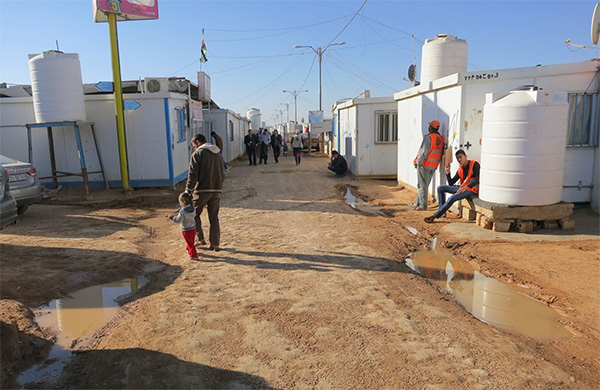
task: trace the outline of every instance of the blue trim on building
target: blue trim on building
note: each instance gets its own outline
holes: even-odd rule
[[[130,186],[133,188],[164,187],[168,187],[173,188],[174,186],[170,179],[154,179],[152,180],[130,180]],[[63,182],[59,181],[58,184],[64,188],[83,188],[85,184],[81,181],[75,182]],[[89,184],[90,188],[105,188],[105,184],[104,181],[90,181]],[[109,186],[112,188],[123,188],[122,181],[118,180],[113,181],[109,181]],[[52,182],[45,182],[41,184],[48,189],[53,189],[53,185]],[[185,172],[185,176],[187,176],[187,172]]]
[[[165,98],[164,101],[165,124],[166,132],[166,140],[168,160],[169,172],[169,185],[173,187],[175,186],[174,178],[173,155],[172,151],[173,145],[172,147],[171,130],[170,123],[169,106],[169,102],[168,98]]]
[[[338,109],[337,112],[337,130],[338,146],[337,151],[339,152],[341,149],[341,143],[340,138],[341,140],[340,122],[340,109]]]
[[[186,179],[187,179],[188,173],[188,171],[187,170],[175,177],[175,179],[174,184],[178,183]]]

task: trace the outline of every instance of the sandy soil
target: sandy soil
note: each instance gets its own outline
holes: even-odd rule
[[[124,301],[118,316],[100,331],[74,345],[78,352],[56,383],[34,384],[30,387],[85,388],[179,388],[368,389],[427,388],[522,389],[526,388],[581,389],[596,388],[600,382],[600,279],[599,240],[572,235],[555,242],[538,233],[535,240],[518,241],[516,237],[467,239],[447,230],[447,226],[466,222],[449,218],[427,226],[421,219],[429,213],[412,211],[406,204],[414,199],[414,192],[396,186],[394,181],[355,180],[350,176],[335,178],[326,171],[326,158],[305,158],[299,168],[289,156],[280,163],[247,167],[245,161],[234,162],[227,176],[221,208],[222,252],[200,250],[200,261],[188,261],[179,227],[163,217],[176,207],[176,190],[139,190],[128,196],[118,191],[95,191],[91,200],[82,201],[77,190],[62,191],[56,198],[32,207],[20,219],[19,224],[1,231],[0,302],[2,388],[14,388],[17,374],[32,364],[43,361],[54,337],[36,325],[29,309],[89,286],[144,274],[151,282]],[[568,339],[540,342],[483,324],[464,310],[453,298],[401,262],[413,251],[429,246],[433,238],[492,277],[526,287],[529,295],[556,309],[571,335]],[[384,213],[377,216],[352,210],[342,199],[348,185]],[[416,237],[403,227],[417,228]]]

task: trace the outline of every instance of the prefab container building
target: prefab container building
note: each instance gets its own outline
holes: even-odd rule
[[[124,100],[139,103],[139,108],[124,111],[129,177],[131,187],[173,186],[178,182],[186,178],[189,160],[191,131],[187,125],[187,108],[188,96],[182,93],[164,92],[144,93],[124,94]],[[115,115],[115,102],[112,94],[99,94],[97,95],[85,95],[85,108],[87,121],[94,123],[98,147],[102,160],[106,177],[111,187],[122,187]],[[32,97],[0,98],[0,153],[25,162],[29,160],[27,133],[24,125],[36,123]],[[53,130],[57,170],[68,172],[80,172],[77,146],[73,127],[57,127]],[[44,128],[32,129],[32,148],[33,162],[42,177],[51,176],[48,137]],[[81,130],[83,148],[88,172],[100,171],[100,167],[95,144],[89,127],[83,126]],[[83,186],[82,178],[74,176],[59,178],[59,184],[66,186]],[[90,186],[103,186],[104,182],[100,174],[89,174]],[[43,183],[50,183],[52,179],[44,179]]]
[[[564,129],[566,139],[565,170],[562,200],[569,202],[590,202],[597,211],[599,202],[598,180],[600,160],[598,145],[600,101],[599,96],[600,74],[600,61],[592,60],[587,62],[498,70],[456,73],[394,94],[394,98],[397,102],[399,135],[398,144],[397,178],[399,182],[417,188],[417,173],[413,166],[413,161],[430,121],[435,119],[441,122],[440,132],[446,139],[453,152],[463,148],[470,159],[480,160],[484,106],[486,102],[486,94],[508,95],[511,91],[528,85],[552,92],[567,92],[569,108],[568,128]],[[434,195],[436,186],[445,182],[445,174],[441,165],[432,182],[429,193]],[[456,172],[458,165],[453,161],[452,172]]]
[[[223,158],[229,162],[241,156],[245,152],[244,138],[250,128],[251,120],[239,114],[227,109],[204,109],[203,112],[205,135],[207,138],[208,142],[214,143],[210,135],[212,130],[221,137],[223,141]]]
[[[333,105],[333,147],[347,160],[349,170],[359,177],[395,178],[397,174],[398,125],[397,112],[397,104],[392,97],[380,97],[376,98],[360,98],[337,102]]]

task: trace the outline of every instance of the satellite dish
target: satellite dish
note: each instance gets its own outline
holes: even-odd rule
[[[587,46],[575,44],[571,43],[571,39],[567,39],[566,42],[567,45],[583,48],[592,49],[596,48],[599,40],[600,30],[600,2],[596,4],[592,17],[591,28],[591,39],[593,46]]]
[[[408,77],[411,82],[412,82],[415,80],[416,76],[416,65],[413,64],[409,66],[408,71]]]
[[[598,43],[600,32],[600,2],[596,4],[592,18],[591,29],[591,40],[593,45],[597,45]]]

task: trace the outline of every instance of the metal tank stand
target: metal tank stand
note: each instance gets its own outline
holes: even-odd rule
[[[109,185],[105,175],[102,161],[96,138],[93,122],[77,121],[65,121],[61,122],[50,122],[30,124],[26,124],[27,131],[28,145],[29,163],[33,162],[33,155],[31,129],[47,127],[48,141],[52,172],[52,176],[42,177],[39,179],[46,179],[52,177],[54,188],[58,188],[58,178],[69,176],[82,176],[85,189],[86,197],[90,195],[88,174],[92,174],[101,173],[105,184],[106,189],[109,189]],[[81,173],[74,173],[58,171],[56,165],[53,135],[52,127],[71,127],[71,125],[74,129],[78,151],[78,156],[81,168]],[[88,172],[86,165],[80,131],[80,127],[90,125],[100,167],[100,171]]]

